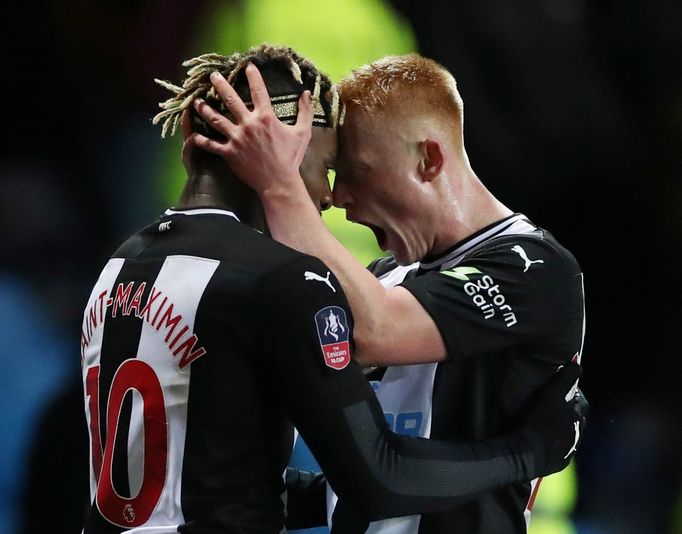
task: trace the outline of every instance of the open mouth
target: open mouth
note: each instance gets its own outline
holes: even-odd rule
[[[349,215],[347,210],[346,215],[347,220],[355,224],[359,224],[366,227],[372,231],[374,235],[378,245],[382,250],[386,250],[387,240],[387,235],[386,231],[382,228],[378,226],[359,219],[355,219],[353,215]]]
[[[382,250],[385,250],[386,243],[387,237],[386,232],[381,228],[377,226],[368,223],[360,222],[358,223],[365,226],[371,230],[375,236],[377,243]]]

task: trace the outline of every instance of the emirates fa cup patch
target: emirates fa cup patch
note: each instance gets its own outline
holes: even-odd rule
[[[337,306],[328,306],[318,311],[315,315],[315,320],[319,339],[325,363],[329,367],[338,370],[345,368],[350,363],[350,349],[349,338],[350,334],[347,320],[345,310]]]

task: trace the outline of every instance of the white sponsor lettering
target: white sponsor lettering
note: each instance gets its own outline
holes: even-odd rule
[[[480,279],[475,282],[468,282],[464,284],[464,289],[467,294],[472,297],[472,301],[482,312],[486,320],[495,316],[497,311],[500,313],[507,327],[511,327],[518,322],[511,306],[507,303],[506,298],[492,277],[488,275],[483,275]]]

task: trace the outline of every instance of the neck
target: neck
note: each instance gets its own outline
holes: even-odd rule
[[[454,244],[463,240],[485,227],[514,213],[491,194],[479,179],[470,167],[466,164],[452,179],[447,181],[449,191],[444,194],[446,208],[438,211],[442,216],[436,224],[436,228],[442,229],[436,235],[429,255],[436,255],[448,249]]]
[[[239,217],[240,221],[260,231],[265,231],[265,220],[261,204],[254,192],[235,178],[230,176],[222,176],[218,177],[208,169],[196,170],[192,169],[178,202],[178,209],[187,209],[201,207],[210,207],[228,210],[234,212]]]

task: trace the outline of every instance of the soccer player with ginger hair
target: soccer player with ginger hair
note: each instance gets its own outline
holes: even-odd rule
[[[470,165],[463,142],[463,105],[453,76],[434,61],[412,54],[385,58],[355,70],[337,85],[341,96],[334,204],[346,210],[347,219],[371,228],[381,248],[393,254],[365,268],[329,233],[308,199],[296,169],[305,137],[271,121],[266,104],[215,124],[229,139],[223,143],[195,134],[188,142],[224,158],[235,172],[259,194],[273,238],[296,249],[321,258],[337,276],[347,296],[355,318],[356,360],[366,365],[389,366],[377,392],[385,413],[415,414],[412,422],[417,435],[434,439],[484,439],[496,435],[524,411],[524,404],[559,367],[581,358],[584,330],[584,301],[581,271],[574,257],[547,232],[505,206],[482,184]],[[497,488],[459,508],[405,518],[392,526],[402,533],[467,532],[475,533],[525,532],[539,481],[533,480]],[[216,75],[212,84],[231,110],[240,104],[227,83]],[[250,74],[251,88],[258,94],[264,90],[254,72]],[[214,115],[199,100],[194,107],[207,119]]]

